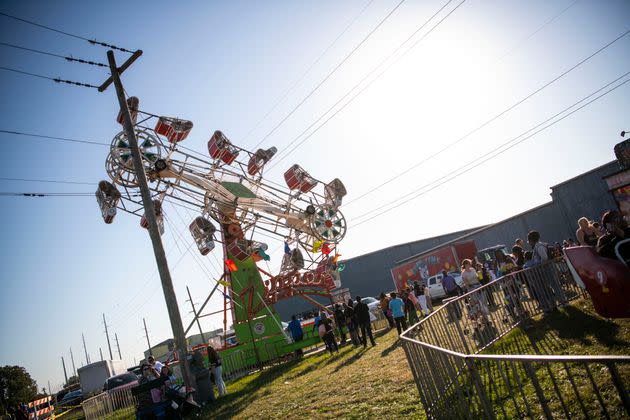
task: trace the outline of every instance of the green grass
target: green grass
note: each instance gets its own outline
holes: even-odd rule
[[[249,376],[228,384],[228,395],[221,398],[206,411],[206,418],[268,418],[272,419],[313,418],[332,418],[336,417],[353,418],[424,418],[424,412],[419,402],[416,388],[403,351],[399,343],[396,330],[376,336],[377,346],[357,349],[347,346],[331,357],[328,352],[293,361]]]
[[[228,394],[206,409],[204,418],[269,418],[273,419],[314,418],[424,418],[424,412],[405,356],[395,331],[379,334],[377,347],[364,350],[345,347],[332,357],[325,353],[290,362],[249,376],[228,384]],[[582,300],[544,317],[534,318],[525,328],[517,328],[483,353],[496,354],[562,354],[566,355],[605,354],[627,355],[630,348],[630,320],[605,320],[595,314],[589,301]],[[544,416],[533,384],[522,367],[516,368],[523,387],[519,388],[508,364],[503,365],[505,376],[504,381],[488,381],[501,376],[496,365],[477,363],[483,384],[490,394],[497,418],[513,418],[526,413],[522,395],[529,401],[533,417]],[[552,366],[552,372],[557,380],[554,386],[545,365],[533,364],[552,412],[558,418],[565,418],[563,402],[572,417],[579,418],[583,416],[564,367],[560,365]],[[615,396],[616,391],[605,366],[597,365],[590,369],[606,403],[611,402],[609,414],[612,418],[624,418],[621,404]],[[599,418],[602,414],[585,371],[579,365],[567,364],[587,410]],[[630,384],[630,366],[623,366],[620,371],[626,385]],[[555,385],[560,389],[563,401],[553,397]],[[511,384],[512,396],[505,382]],[[461,377],[463,383],[470,377]]]
[[[607,320],[600,317],[594,312],[590,300],[580,300],[571,305],[567,306],[544,317],[537,317],[520,328],[516,328],[483,353],[488,354],[600,355],[628,355],[630,348],[630,320]],[[622,418],[627,416],[606,364],[592,364],[572,363],[532,363],[531,367],[540,383],[540,387],[554,417],[564,418],[569,416],[573,418],[600,417],[606,416],[594,391],[598,390],[611,418]],[[477,367],[481,373],[483,384],[491,396],[495,414],[499,418],[515,418],[528,410],[525,400],[529,402],[533,417],[539,417],[544,415],[534,383],[522,364],[477,362]],[[626,389],[630,386],[630,364],[617,364],[617,368]],[[521,383],[519,387],[516,380],[517,375]],[[498,370],[499,365],[504,373]]]

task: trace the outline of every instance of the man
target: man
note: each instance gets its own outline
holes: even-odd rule
[[[617,210],[611,210],[604,213],[602,217],[602,225],[604,226],[606,233],[598,239],[596,250],[603,257],[616,259],[615,248],[616,244],[621,241],[630,237],[630,230],[626,222]],[[625,247],[621,246],[620,251],[622,258],[627,258],[628,246]]]
[[[540,233],[534,230],[528,233],[527,239],[532,249],[532,253],[533,255],[532,259],[536,265],[546,262],[549,258],[546,245],[540,241]]]
[[[334,306],[334,310],[333,314],[335,321],[337,325],[340,336],[340,345],[344,345],[346,341],[346,336],[345,332],[343,328],[346,323],[345,316],[343,310],[337,302]]]
[[[389,306],[395,321],[399,337],[403,330],[407,330],[407,325],[405,317],[405,313],[403,300],[397,297],[396,293],[394,292],[390,293],[391,298]]]
[[[372,334],[369,309],[367,305],[361,301],[361,297],[356,295],[356,304],[354,307],[354,311],[360,328],[362,333],[361,339],[365,349],[367,346],[367,337],[369,336],[370,341],[372,346],[375,346],[376,344]]]
[[[384,316],[385,316],[388,322],[389,326],[390,329],[394,328],[394,322],[393,318],[389,309],[389,305],[390,299],[383,291],[380,295],[380,307]]]
[[[288,324],[287,328],[292,337],[293,341],[297,343],[303,339],[303,331],[300,320],[298,320],[296,316],[292,314],[291,320]],[[295,350],[295,355],[300,357],[303,353],[301,348]]]
[[[442,281],[442,285],[447,297],[452,297],[460,294],[460,289],[455,280],[452,276],[448,275],[447,271],[443,269],[442,274],[443,276]]]
[[[161,372],[162,368],[164,365],[158,360],[156,360],[151,354],[147,360],[150,365],[154,368],[157,373]]]

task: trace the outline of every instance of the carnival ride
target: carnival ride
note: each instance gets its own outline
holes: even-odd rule
[[[346,221],[339,208],[347,191],[339,178],[324,184],[295,163],[284,174],[286,187],[264,179],[264,168],[278,150],[274,147],[250,151],[234,145],[222,131],[215,131],[207,142],[208,157],[180,145],[194,128],[191,121],[151,114],[140,110],[138,97],[129,97],[127,101],[153,200],[160,233],[164,233],[164,202],[192,207],[198,214],[190,223],[189,230],[200,254],[205,256],[213,251],[218,242],[222,246],[225,275],[216,282],[224,285],[224,308],[229,307],[240,346],[251,347],[251,355],[257,362],[284,354],[312,343],[307,342],[291,343],[284,331],[273,305],[280,300],[297,296],[319,305],[311,296],[330,297],[330,292],[341,285],[339,273],[345,267],[339,261],[338,245],[346,233]],[[139,197],[137,177],[131,157],[130,143],[122,130],[113,138],[105,167],[110,180],[99,182],[96,197],[105,223],[112,223],[118,211],[123,211],[140,217],[140,226],[147,228],[142,201]],[[269,260],[268,245],[259,239],[264,236],[277,238],[284,242],[284,252],[278,274],[273,274],[257,264]],[[260,351],[272,344],[274,351]],[[122,124],[122,117],[120,113],[116,121]]]

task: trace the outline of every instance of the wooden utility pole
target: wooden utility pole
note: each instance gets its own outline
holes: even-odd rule
[[[68,383],[68,379],[66,370],[65,363],[63,356],[61,357],[62,363],[64,374],[65,381],[64,385]]]
[[[195,319],[197,323],[202,340],[207,345],[200,323],[198,315],[196,311],[195,306],[190,293],[188,286],[186,286],[187,292],[189,299],[189,301],[191,305]]]
[[[70,348],[70,352],[72,364],[74,375],[76,378],[77,374],[77,373],[73,356],[73,353],[71,347]]]
[[[119,356],[119,359],[122,360],[121,352],[120,350],[119,341],[117,335],[117,333],[115,333],[115,338],[118,352]]]
[[[111,346],[107,328],[107,326],[105,318],[105,314],[103,312],[103,319],[107,340],[109,351],[110,356],[110,360],[113,360],[113,358]],[[102,360],[102,357],[101,358]]]
[[[145,318],[143,318],[143,322],[145,331],[145,336],[147,340],[147,342],[149,354],[150,355],[152,356],[152,351],[149,339],[148,332],[146,324]]]
[[[82,337],[85,354],[86,360],[86,365],[90,364],[90,361],[86,346],[84,335],[82,332]]]
[[[99,91],[105,90],[108,84],[113,82],[115,87],[123,118],[126,137],[129,142],[136,177],[141,194],[150,236],[162,285],[164,296],[174,338],[179,362],[182,368],[182,374],[185,386],[195,387],[195,381],[191,374],[187,353],[187,344],[185,338],[184,330],[171,277],[156,218],[154,205],[149,190],[141,155],[139,150],[135,132],[126,99],[123,86],[119,74],[141,55],[143,51],[136,51],[119,69],[116,64],[114,52],[110,49],[107,53],[111,76],[99,89]]]

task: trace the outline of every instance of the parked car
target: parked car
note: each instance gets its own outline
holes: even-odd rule
[[[380,310],[380,301],[373,297],[365,297],[361,299],[361,302],[367,304],[369,310],[373,312],[376,311]]]
[[[127,372],[122,374],[113,376],[107,379],[104,384],[103,391],[110,393],[134,387],[134,386],[138,385],[138,378],[135,374],[131,372]]]
[[[81,390],[76,390],[70,392],[66,394],[58,405],[60,407],[67,407],[79,405],[83,400],[83,395]]]

